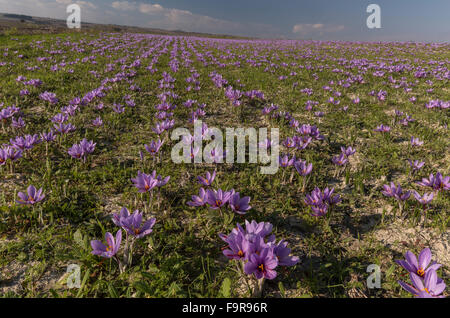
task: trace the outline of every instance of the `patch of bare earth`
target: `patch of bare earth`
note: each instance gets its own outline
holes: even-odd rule
[[[399,219],[384,228],[376,230],[370,234],[378,241],[385,246],[396,252],[403,254],[408,250],[413,250],[422,249],[428,246],[431,250],[433,255],[433,260],[443,265],[446,272],[449,273],[450,265],[450,230],[448,229],[442,233],[432,228],[424,228],[420,225],[414,227],[405,225],[404,221]]]

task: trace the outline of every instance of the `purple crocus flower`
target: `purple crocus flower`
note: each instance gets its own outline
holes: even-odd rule
[[[236,234],[232,234],[226,237],[224,240],[228,245],[227,249],[223,250],[223,253],[228,259],[243,260],[247,258],[248,251],[250,242],[246,239],[243,233],[239,232]]]
[[[338,156],[333,156],[332,161],[335,164],[339,166],[341,166],[345,165],[348,161],[347,157],[345,153],[342,153]]]
[[[292,166],[294,164],[295,158],[295,154],[290,160],[288,155],[284,155],[286,156],[279,156],[279,164],[281,167],[285,167]]]
[[[230,198],[234,193],[234,190],[228,191],[223,191],[222,189],[214,190],[209,190],[208,188],[207,192],[206,201],[210,206],[210,208],[214,210],[220,208],[226,204]]]
[[[404,201],[408,199],[410,197],[411,191],[406,191],[404,194],[403,191],[399,183],[396,187],[392,181],[389,185],[383,185],[383,189],[382,194],[389,197],[393,197],[397,199],[397,200]]]
[[[326,203],[322,203],[320,204],[311,206],[311,211],[312,209],[311,215],[317,217],[322,217],[326,215],[328,211],[328,206]]]
[[[158,184],[158,179],[154,178],[152,175],[148,175],[139,171],[138,170],[138,174],[136,178],[132,178],[131,180],[134,184],[134,185],[138,190],[138,192],[143,193],[150,191]]]
[[[66,134],[67,133],[72,132],[77,128],[70,123],[66,124],[62,123],[57,124],[59,125],[55,124],[54,127],[55,129],[62,134]]]
[[[127,208],[125,207],[123,207],[120,211],[119,213],[113,214],[112,219],[113,223],[118,226],[121,227],[122,225],[122,219],[126,218],[130,216],[130,214]]]
[[[278,265],[283,266],[292,266],[296,265],[299,261],[299,257],[295,256],[290,256],[291,250],[291,249],[287,247],[288,243],[287,241],[281,240],[278,244],[274,245],[274,247],[273,251],[278,260]]]
[[[103,121],[102,121],[101,117],[98,117],[94,119],[92,123],[93,126],[95,127],[99,127],[103,125]]]
[[[246,228],[245,229],[245,233],[251,237],[254,237],[259,236],[263,238],[267,236],[267,235],[271,233],[273,226],[271,223],[267,222],[259,222],[259,223],[253,220],[249,222],[245,219],[245,224]]]
[[[410,272],[410,278],[413,285],[408,284],[401,281],[398,281],[402,288],[407,291],[416,296],[416,298],[444,298],[442,294],[446,287],[446,285],[442,280],[438,278],[435,270],[429,270],[425,275],[423,281],[419,276],[414,273]]]
[[[20,128],[24,128],[26,125],[23,119],[21,118],[23,117],[20,117],[16,120],[13,116],[12,120],[12,124],[11,122],[12,127],[20,129]]]
[[[208,172],[206,172],[206,176],[205,177],[201,176],[198,176],[198,182],[203,185],[209,187],[207,186],[211,186],[214,180],[216,175],[216,171],[215,170],[212,174]]]
[[[101,256],[106,258],[110,258],[114,256],[118,251],[119,250],[122,238],[122,233],[121,229],[119,229],[116,234],[115,240],[114,237],[111,233],[107,232],[105,235],[105,240],[107,244],[107,245],[103,244],[101,241],[97,240],[92,240],[91,243],[92,250],[93,248],[92,254]]]
[[[192,201],[187,202],[187,205],[196,207],[205,205],[206,201],[206,191],[202,188],[200,188],[198,196],[194,195],[191,196],[192,200]]]
[[[170,179],[170,176],[168,176],[164,178],[160,175],[156,175],[156,171],[155,169],[152,173],[151,177],[157,180],[157,184],[156,185],[157,187],[161,187],[167,184]]]
[[[350,146],[346,148],[345,147],[341,147],[341,152],[344,154],[348,157],[352,155],[356,152],[356,150]]]
[[[390,131],[392,129],[388,126],[386,126],[382,124],[378,126],[376,127],[378,128],[374,129],[374,131],[379,132],[383,132],[385,133]]]
[[[433,199],[434,198],[434,194],[433,192],[429,193],[425,193],[422,197],[417,191],[414,191],[412,192],[417,201],[424,206],[425,206],[430,203]]]
[[[419,146],[423,145],[424,142],[419,140],[419,138],[414,138],[412,135],[411,140],[411,146]]]
[[[145,236],[150,234],[155,223],[157,219],[152,218],[143,223],[142,222],[143,215],[137,209],[133,214],[128,216],[121,219],[121,225],[128,233],[136,238],[141,238]]]
[[[112,107],[112,108],[114,111],[115,112],[119,114],[124,112],[125,111],[125,107],[121,104],[118,104],[114,103]]]
[[[254,274],[257,279],[265,278],[270,280],[274,279],[277,275],[277,273],[274,269],[278,266],[278,262],[277,258],[274,254],[272,248],[263,248],[259,254],[254,253],[249,256],[248,261],[245,265],[244,268],[245,273],[249,275]]]
[[[17,150],[14,148],[8,145],[3,146],[5,147],[0,148],[0,166],[6,164],[6,162],[8,159],[12,161],[16,161],[18,159],[22,156],[22,150]]]
[[[149,145],[145,144],[144,146],[147,152],[148,152],[153,156],[158,153],[163,143],[159,138],[157,141],[151,141]]]
[[[408,160],[409,164],[413,171],[414,172],[419,170],[424,166],[425,162],[421,162],[418,160],[413,161],[409,159]]]
[[[422,278],[423,278],[428,271],[432,270],[437,271],[442,265],[435,262],[431,262],[432,255],[430,248],[424,248],[420,253],[418,259],[412,252],[408,251],[405,254],[405,260],[396,260],[395,262],[401,266],[409,272],[417,275]]]
[[[310,174],[312,170],[313,165],[310,163],[309,164],[305,161],[300,160],[296,162],[295,161],[294,166],[298,173],[302,176],[306,176]]]
[[[84,152],[83,148],[79,144],[75,144],[70,148],[68,150],[69,155],[76,159],[80,159],[83,158],[85,153]]]
[[[283,145],[287,148],[291,148],[296,146],[296,144],[292,137],[288,137],[284,140]]]
[[[45,196],[42,192],[44,191],[41,187],[38,191],[33,185],[30,185],[27,189],[27,193],[19,192],[18,193],[19,200],[16,200],[17,203],[27,205],[33,205],[41,201],[45,198]]]
[[[232,210],[237,213],[242,215],[246,213],[250,208],[251,210],[251,206],[249,206],[250,198],[249,196],[244,197],[240,198],[240,196],[239,192],[237,192],[231,196],[229,200],[229,204]]]
[[[435,190],[439,191],[443,189],[444,190],[450,190],[450,176],[443,177],[441,173],[437,172],[435,177],[433,174],[430,174],[429,179],[423,178],[422,181],[416,183],[422,186],[430,187]]]
[[[67,121],[68,119],[68,115],[66,114],[59,113],[50,119],[52,120],[51,121],[55,123],[63,123]]]
[[[56,135],[54,135],[54,132],[52,128],[48,133],[42,132],[40,135],[42,140],[48,143],[54,141],[56,139]]]

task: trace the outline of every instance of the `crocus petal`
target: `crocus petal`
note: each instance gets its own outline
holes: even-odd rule
[[[429,264],[431,260],[432,255],[431,254],[431,250],[428,248],[424,248],[419,255],[419,267],[422,267],[420,268],[425,269]]]

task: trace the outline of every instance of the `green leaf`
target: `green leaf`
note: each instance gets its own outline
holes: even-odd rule
[[[54,298],[60,298],[59,295],[54,289],[50,289],[50,292]]]
[[[281,281],[280,281],[278,285],[280,292],[282,298],[285,298],[286,296],[285,289]]]
[[[76,297],[79,298],[81,297],[81,295],[83,288],[85,285],[90,273],[90,269],[88,269],[85,274],[82,281],[81,285]]]
[[[177,283],[173,282],[169,287],[168,291],[168,295],[174,297],[172,296],[176,296],[176,295],[181,289],[178,285]]]
[[[85,245],[84,246],[83,235],[82,236],[81,231],[78,229],[74,234],[73,237],[74,241],[77,245],[83,249],[84,249]]]
[[[386,272],[385,277],[387,278],[393,273],[395,269],[395,265],[392,265]]]
[[[152,294],[152,291],[150,287],[147,283],[141,282],[136,282],[134,285],[135,288],[139,291],[145,294],[150,295]]]
[[[119,298],[119,297],[118,293],[116,289],[112,284],[113,283],[109,283],[108,287],[110,295],[113,298]]]
[[[227,276],[222,283],[219,293],[219,295],[225,298],[230,298],[231,296],[231,281]]]

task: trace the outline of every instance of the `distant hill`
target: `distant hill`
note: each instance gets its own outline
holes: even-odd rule
[[[7,32],[15,34],[35,34],[50,33],[79,32],[79,30],[67,28],[66,21],[57,19],[37,17],[18,14],[4,13],[0,13],[0,34]],[[104,32],[148,33],[152,34],[169,35],[195,36],[202,37],[227,38],[230,39],[249,39],[251,38],[237,36],[190,32],[179,30],[168,30],[153,28],[148,28],[109,24],[100,24],[81,22],[81,31]]]

